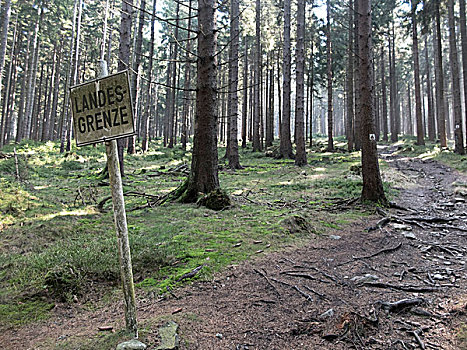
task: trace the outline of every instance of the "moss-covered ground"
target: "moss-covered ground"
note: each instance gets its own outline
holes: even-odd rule
[[[176,188],[185,180],[191,154],[178,148],[164,149],[158,141],[153,141],[149,152],[125,156],[124,191],[134,195],[125,196],[134,273],[138,293],[163,293],[191,280],[181,277],[198,267],[203,266],[195,278],[206,279],[223,267],[249,259],[271,251],[299,245],[332,229],[339,229],[355,219],[372,213],[360,205],[345,211],[331,210],[345,200],[360,197],[361,178],[358,173],[359,153],[319,153],[316,147],[308,152],[309,165],[298,169],[291,160],[279,160],[241,149],[242,170],[232,171],[224,164],[219,172],[221,186],[231,198],[233,204],[229,209],[220,211],[169,201],[162,205],[148,206],[147,194],[160,197]],[[111,201],[105,203],[101,212],[96,204],[110,195],[109,182],[100,175],[105,165],[104,145],[74,149],[66,154],[59,154],[59,144],[51,142],[45,144],[25,142],[16,146],[16,160],[12,144],[2,149],[0,167],[0,326],[18,325],[46,318],[56,302],[83,302],[90,308],[96,307],[96,299],[103,301],[119,286],[118,260]],[[299,221],[290,219],[298,216],[304,219],[305,225],[293,225]],[[385,184],[390,196],[395,193]],[[226,150],[219,148],[219,156]]]

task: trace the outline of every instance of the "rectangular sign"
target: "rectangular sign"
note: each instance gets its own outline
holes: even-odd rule
[[[134,135],[135,133],[133,109],[129,84],[128,71],[123,71],[116,74],[71,87],[70,94],[76,142],[77,146],[82,146]]]

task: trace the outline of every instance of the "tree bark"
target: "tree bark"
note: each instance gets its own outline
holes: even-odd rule
[[[372,51],[371,30],[371,0],[358,0],[359,4],[359,12],[358,31],[359,35],[360,79],[360,107],[359,111],[362,117],[361,133],[362,139],[362,175],[363,179],[362,200],[367,200],[383,204],[387,202],[384,192],[379,169],[377,149],[377,144],[374,136],[375,132],[375,128],[373,104],[373,80],[372,59],[371,55]]]
[[[253,152],[261,151],[260,134],[261,104],[261,73],[262,68],[261,63],[261,26],[260,28],[261,20],[261,0],[256,0],[256,49],[255,72],[255,100],[253,122]]]
[[[346,85],[347,99],[347,126],[346,124],[347,143],[348,151],[351,152],[354,148],[354,92],[354,66],[353,68],[354,59],[353,52],[354,48],[353,41],[354,41],[353,34],[354,31],[353,26],[354,21],[353,16],[352,0],[349,0],[348,19],[348,24],[349,28],[348,30],[347,69]]]
[[[145,152],[148,150],[149,126],[149,120],[151,100],[151,94],[152,90],[151,88],[151,84],[153,77],[152,73],[153,67],[154,45],[155,35],[155,20],[156,4],[156,0],[153,0],[152,12],[151,19],[150,40],[149,47],[149,59],[147,75],[148,79],[148,82],[146,86],[146,95],[147,99],[142,118],[142,151]]]
[[[424,136],[423,120],[422,111],[422,106],[420,82],[419,54],[418,43],[418,35],[417,24],[416,11],[418,0],[412,0],[412,8],[411,12],[412,22],[412,46],[414,65],[414,72],[415,94],[416,121],[417,129],[417,145],[425,145]]]
[[[428,44],[427,37],[425,37],[425,48],[424,52],[425,54],[426,76],[427,93],[428,107],[428,116],[427,120],[428,132],[428,137],[431,142],[435,141],[436,133],[436,129],[434,111],[432,87],[432,83],[430,63],[428,55]]]
[[[186,58],[186,62],[184,70],[184,101],[182,115],[181,140],[183,150],[186,150],[186,146],[188,139],[188,130],[187,126],[189,118],[189,114],[190,106],[191,105],[190,100],[191,94],[189,90],[190,89],[191,71],[191,63],[189,62],[191,47],[191,28],[192,4],[192,0],[189,0],[188,22],[187,26],[188,30],[187,33]]]
[[[354,104],[355,108],[354,129],[354,144],[357,151],[361,150],[361,117],[359,113],[357,113],[359,110],[360,89],[356,88],[360,85],[360,77],[359,68],[360,60],[358,56],[359,49],[358,26],[359,2],[358,0],[353,0],[354,6],[354,51],[353,55],[354,59]]]
[[[143,31],[144,26],[145,22],[145,18],[146,0],[141,0],[140,8],[141,7],[139,19],[137,33],[133,65],[133,71],[131,75],[131,90],[135,120],[139,119],[139,115],[137,112],[137,107],[139,103],[140,96],[139,89],[141,61],[142,53]],[[128,139],[128,148],[127,152],[130,154],[135,154],[135,136],[129,136]]]
[[[284,32],[283,55],[283,98],[282,119],[280,141],[280,156],[283,158],[293,159],[294,155],[292,149],[290,125],[291,105],[291,42],[290,33],[291,11],[291,0],[284,0]]]
[[[230,45],[229,70],[229,99],[230,101],[228,111],[228,117],[230,121],[229,126],[229,131],[228,135],[229,139],[228,146],[229,149],[228,154],[229,167],[232,169],[240,169],[241,167],[239,159],[238,142],[238,129],[237,125],[238,117],[238,59],[239,33],[239,18],[240,14],[239,9],[239,4],[238,0],[231,0],[230,23],[231,30]]]
[[[297,32],[296,55],[296,82],[295,127],[296,134],[295,136],[296,150],[295,165],[299,166],[303,166],[307,164],[307,161],[305,148],[304,125],[304,74],[305,62],[304,53],[305,31],[305,0],[298,0],[297,13]]]
[[[190,175],[187,182],[187,188],[181,199],[183,202],[193,202],[197,200],[199,193],[208,193],[219,188],[218,167],[217,132],[216,133],[217,117],[217,57],[216,53],[217,43],[217,35],[215,15],[217,3],[213,0],[199,0],[198,5],[198,26],[199,30],[198,37],[197,82],[195,124],[193,144],[193,151]]]
[[[131,36],[133,5],[133,0],[126,0],[122,2],[122,7],[120,27],[119,53],[118,70],[123,71],[129,67],[130,52]],[[123,155],[126,142],[126,138],[121,138],[117,140],[118,154],[120,169],[121,178],[125,177]]]
[[[466,9],[465,0],[459,0],[460,8],[460,31],[461,35],[462,57],[463,77],[464,97],[464,119],[467,123],[467,42],[466,13]]]
[[[386,76],[385,65],[385,57],[384,52],[385,54],[384,46],[382,46],[381,49],[381,78],[382,100],[382,136],[383,141],[387,142],[388,140],[388,121],[387,98]]]
[[[327,151],[334,151],[333,138],[333,75],[332,67],[331,34],[330,11],[330,0],[327,0],[327,12],[326,35],[326,46],[327,68],[327,103],[328,107],[327,114],[327,122],[328,120],[327,130],[328,138]]]
[[[247,140],[247,125],[248,103],[248,92],[251,88],[248,87],[248,39],[246,35],[244,38],[244,54],[243,87],[243,95],[242,118],[242,128],[241,132],[242,144],[242,148],[246,148]]]
[[[0,99],[3,91],[2,87],[3,77],[3,73],[5,62],[5,58],[7,46],[8,30],[10,18],[11,10],[11,0],[5,0],[5,4],[2,8],[2,23],[0,43]],[[1,145],[1,139],[0,141],[0,147]]]
[[[454,135],[455,147],[454,151],[459,154],[464,155],[465,153],[463,133],[463,127],[461,105],[460,77],[458,63],[458,55],[457,46],[456,29],[454,14],[454,0],[448,0],[448,10],[449,32],[449,43],[450,49],[449,54],[451,69],[453,103],[454,121]]]
[[[435,47],[435,69],[436,91],[436,98],[438,126],[438,130],[440,141],[441,147],[447,147],[446,126],[446,114],[444,92],[444,82],[443,59],[442,45],[441,22],[440,16],[439,5],[440,0],[435,0],[435,14],[436,24]]]

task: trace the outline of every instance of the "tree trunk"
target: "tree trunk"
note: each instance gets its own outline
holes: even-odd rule
[[[171,75],[172,79],[171,86],[171,94],[169,110],[169,125],[168,123],[169,131],[169,135],[168,133],[169,141],[168,148],[173,148],[175,143],[175,132],[176,114],[176,110],[175,106],[177,102],[176,99],[177,73],[177,66],[176,62],[178,59],[178,52],[179,30],[178,31],[179,23],[179,14],[180,2],[177,1],[176,10],[176,25],[174,29],[174,37],[175,43],[173,44],[172,61],[172,71]]]
[[[386,76],[385,65],[384,46],[382,46],[381,49],[381,78],[382,100],[382,133],[383,133],[382,137],[383,141],[387,142],[388,140],[388,118],[387,101],[387,97]]]
[[[355,108],[354,129],[354,144],[357,151],[361,150],[361,134],[360,136],[361,128],[361,117],[359,113],[357,113],[359,110],[359,98],[360,90],[358,87],[360,84],[360,77],[359,68],[360,60],[358,56],[359,47],[358,28],[358,24],[359,4],[358,0],[353,0],[354,6],[354,51],[353,55],[354,59],[354,104]]]
[[[148,82],[146,88],[146,95],[147,99],[146,103],[142,117],[142,151],[145,152],[148,150],[149,126],[150,125],[149,120],[151,101],[151,91],[152,93],[151,85],[153,77],[152,73],[153,67],[154,46],[155,34],[155,22],[156,4],[156,0],[153,0],[153,3],[151,19],[150,39],[149,48],[149,59],[147,75],[148,77]]]
[[[253,152],[261,151],[260,134],[261,104],[261,69],[262,71],[261,62],[261,4],[260,0],[256,0],[256,49],[255,72],[255,100],[253,122]]]
[[[296,55],[296,82],[295,127],[296,134],[295,136],[296,150],[295,165],[299,166],[303,166],[307,164],[307,161],[305,148],[304,125],[304,74],[305,62],[304,53],[305,31],[305,0],[298,0],[297,13],[297,32]]]
[[[133,67],[133,71],[131,75],[131,88],[133,107],[136,121],[138,118],[137,107],[139,103],[140,95],[139,90],[140,72],[142,52],[143,30],[145,22],[146,0],[141,0],[140,8],[141,7],[139,19],[138,26],[134,56]],[[135,136],[130,136],[128,139],[128,148],[127,152],[130,154],[135,154]]]
[[[217,57],[216,53],[217,43],[217,35],[215,15],[217,3],[213,0],[199,0],[198,7],[198,24],[199,28],[198,41],[197,80],[196,103],[195,126],[193,144],[193,151],[191,169],[187,184],[187,188],[182,197],[182,201],[187,202],[193,202],[197,200],[199,193],[208,193],[219,188],[218,167],[217,132],[216,133],[217,117]]]
[[[454,130],[455,152],[464,156],[465,152],[463,133],[463,128],[461,104],[460,77],[458,63],[458,56],[456,34],[456,29],[454,14],[454,0],[448,0],[448,9],[449,31],[449,45],[450,47],[449,56],[451,68],[452,90],[453,100],[454,124]]]
[[[435,45],[435,69],[436,91],[436,97],[438,129],[441,147],[447,147],[446,126],[446,114],[444,92],[444,82],[443,59],[442,45],[441,22],[439,8],[439,0],[435,0],[435,8],[436,30],[436,35],[434,35]]]
[[[187,26],[188,30],[187,33],[186,58],[186,62],[184,70],[184,101],[182,115],[181,140],[183,150],[186,150],[186,146],[188,139],[188,130],[187,126],[189,118],[190,102],[191,94],[189,90],[190,89],[191,71],[191,65],[189,61],[190,56],[191,44],[191,28],[192,4],[192,0],[189,0],[188,22]]]
[[[467,44],[466,11],[465,0],[459,0],[460,6],[460,31],[461,35],[462,57],[463,76],[464,96],[464,119],[467,123]]]
[[[427,95],[428,103],[428,117],[427,121],[428,129],[428,137],[431,142],[435,141],[436,133],[436,127],[435,122],[434,109],[432,93],[431,72],[430,63],[428,55],[428,44],[427,37],[425,37],[425,50],[426,72]]]
[[[23,126],[23,136],[27,139],[29,139],[31,135],[31,130],[33,119],[35,95],[36,81],[39,51],[40,44],[39,43],[39,34],[44,14],[42,7],[40,5],[39,10],[39,16],[36,23],[34,34],[32,52],[33,52],[32,57],[30,61],[30,65],[29,70],[30,74],[28,78],[28,90],[26,98],[25,118]]]
[[[413,135],[413,129],[412,110],[412,105],[410,83],[408,83],[407,86],[407,91],[408,109],[408,127],[407,131],[408,135]]]
[[[3,91],[2,87],[3,77],[3,73],[5,62],[5,58],[7,46],[8,30],[9,23],[11,11],[11,0],[5,0],[5,5],[1,8],[2,12],[2,27],[0,32],[2,36],[1,35],[0,42],[0,100],[1,98],[1,94]],[[0,141],[0,147],[2,144],[0,139]],[[2,135],[3,138],[3,132]]]
[[[395,76],[394,51],[393,42],[390,36],[389,39],[389,63],[390,85],[390,129],[391,135],[390,139],[392,143],[397,142],[398,138],[396,127],[396,87],[395,80],[396,80]]]
[[[29,62],[31,58],[30,52],[31,34],[29,33],[27,37],[26,57],[24,58],[23,69],[22,68],[23,74],[21,84],[20,99],[18,109],[18,118],[17,122],[15,142],[18,143],[23,139],[23,131],[24,127],[23,126],[25,122],[24,113],[27,90],[26,81],[27,83],[29,72],[28,68],[29,66]]]
[[[353,51],[354,47],[353,42],[354,41],[353,34],[354,31],[353,26],[354,21],[353,16],[352,0],[349,0],[348,19],[348,24],[349,28],[348,30],[347,69],[346,83],[347,101],[347,121],[346,130],[348,151],[351,152],[354,148],[354,93],[353,95],[354,87],[354,69],[353,65],[354,61]]]
[[[75,42],[76,16],[78,10],[78,6],[81,4],[81,0],[74,0],[74,6],[72,22],[72,30],[70,40],[69,57],[65,88],[65,97],[63,101],[63,105],[61,113],[61,125],[59,130],[60,136],[60,153],[63,153],[65,150],[66,137],[67,129],[67,123],[69,111],[69,90],[72,80],[73,69],[74,67],[73,60],[74,56],[73,53]]]
[[[119,53],[118,70],[123,71],[129,67],[131,36],[133,4],[133,0],[126,0],[122,2],[122,7],[120,27]],[[119,160],[121,177],[124,178],[124,166],[123,155],[126,142],[126,138],[120,138],[117,140],[118,152],[118,156]]]
[[[248,40],[246,35],[244,38],[244,55],[243,88],[243,95],[242,118],[242,128],[241,132],[242,142],[242,148],[246,148],[247,140],[247,125],[248,103],[248,91],[252,88],[248,88]]]
[[[327,72],[327,103],[328,107],[327,114],[327,118],[328,122],[327,129],[328,138],[327,151],[334,151],[333,138],[333,76],[332,67],[331,44],[331,35],[330,12],[330,0],[327,0],[327,17],[326,32]]]
[[[417,26],[416,11],[418,0],[412,0],[412,46],[414,66],[415,100],[416,115],[417,135],[417,145],[425,145],[424,137],[424,133],[422,111],[422,105],[420,85],[419,53],[418,46],[418,35]]]
[[[362,118],[361,132],[362,140],[362,175],[363,179],[362,200],[367,200],[384,204],[387,202],[384,192],[379,169],[377,149],[377,144],[374,136],[375,132],[375,128],[373,104],[373,80],[372,59],[371,55],[372,51],[371,30],[371,0],[358,0],[359,4],[359,14],[358,29],[359,37],[360,77],[360,107],[359,111]]]
[[[230,13],[231,17],[230,22],[231,33],[230,46],[231,44],[229,62],[229,100],[230,100],[228,112],[228,117],[230,121],[229,126],[229,134],[228,132],[229,140],[228,146],[229,150],[228,153],[229,167],[232,169],[240,169],[241,167],[239,159],[238,142],[238,129],[237,125],[238,115],[238,59],[239,33],[239,4],[238,0],[231,0],[231,9]]]
[[[292,149],[290,127],[291,105],[291,40],[290,36],[291,8],[291,0],[284,0],[284,33],[283,56],[283,98],[282,119],[280,141],[280,154],[282,158],[286,158],[293,159],[294,157]]]

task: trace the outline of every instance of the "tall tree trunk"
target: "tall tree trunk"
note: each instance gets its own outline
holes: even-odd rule
[[[147,99],[146,103],[142,117],[142,151],[145,152],[148,150],[149,126],[150,125],[149,120],[151,104],[151,94],[152,90],[151,88],[153,76],[152,74],[153,66],[154,47],[155,33],[155,22],[156,4],[156,0],[153,0],[153,3],[151,15],[151,19],[149,51],[149,59],[147,75],[148,75],[148,82],[146,86],[146,95]]]
[[[140,96],[139,89],[140,74],[142,51],[143,31],[145,20],[146,0],[141,0],[140,8],[141,7],[138,25],[135,48],[133,64],[133,71],[131,75],[131,89],[133,105],[134,114],[136,119],[140,118],[137,112],[137,107],[139,103]],[[129,136],[128,139],[128,148],[127,152],[130,154],[135,154],[135,136]]]
[[[387,142],[388,140],[388,121],[387,98],[386,75],[385,66],[385,62],[384,47],[382,44],[381,49],[381,79],[382,101],[382,137],[383,141]]]
[[[467,123],[467,39],[466,16],[466,11],[465,0],[459,0],[460,6],[460,31],[461,35],[462,57],[463,76],[464,96],[464,119]]]
[[[2,12],[2,27],[0,33],[1,33],[0,44],[0,99],[3,91],[2,87],[3,77],[3,73],[5,62],[5,58],[7,46],[8,30],[10,18],[11,10],[11,0],[5,0],[5,5],[1,8]],[[0,139],[0,141],[0,147],[2,144]]]
[[[282,139],[281,135],[282,121],[282,101],[281,80],[280,59],[280,49],[278,49],[277,52],[277,87],[278,93],[277,91],[278,101],[278,135],[280,139]]]
[[[256,49],[255,72],[255,102],[254,106],[253,127],[253,152],[261,151],[260,134],[261,104],[261,69],[262,71],[261,61],[261,4],[260,0],[256,0]]]
[[[296,56],[296,82],[295,127],[296,134],[295,136],[296,150],[295,165],[299,166],[303,166],[307,164],[307,161],[305,148],[304,125],[304,74],[305,62],[304,53],[305,31],[305,0],[298,0],[297,13],[297,33]]]
[[[55,41],[54,47],[52,65],[49,81],[49,90],[47,95],[47,99],[46,106],[44,113],[44,124],[42,130],[41,137],[41,141],[45,141],[48,140],[49,132],[51,123],[50,118],[51,118],[50,113],[52,103],[54,84],[55,72],[58,68],[57,63],[58,58],[61,44],[61,40],[59,46]]]
[[[39,10],[39,16],[36,23],[35,28],[33,42],[32,53],[32,60],[30,60],[30,66],[29,71],[30,73],[28,81],[28,90],[26,98],[25,121],[23,125],[23,134],[25,138],[29,139],[31,135],[31,128],[33,119],[35,95],[36,82],[39,51],[40,44],[39,41],[39,34],[44,14],[42,7],[40,5]]]
[[[79,80],[79,67],[80,47],[81,25],[82,20],[83,6],[83,0],[80,1],[78,8],[78,14],[76,34],[76,40],[75,49],[74,56],[75,54],[73,72],[74,76],[72,81],[73,85],[78,84]],[[66,141],[66,150],[68,153],[71,149],[71,141],[73,134],[73,126],[71,113],[67,112],[68,116],[67,118]],[[85,65],[83,61],[83,74],[85,71]]]
[[[454,12],[454,0],[448,0],[448,10],[449,32],[449,44],[450,48],[449,55],[451,68],[452,88],[453,101],[454,123],[454,130],[455,152],[464,156],[465,153],[463,131],[463,126],[461,104],[460,77],[458,63],[458,56]]]
[[[333,76],[332,66],[331,45],[331,35],[330,12],[330,0],[327,0],[327,13],[326,34],[326,38],[327,76],[327,104],[328,106],[327,117],[328,122],[327,129],[328,138],[327,151],[334,151],[333,138]]]
[[[242,142],[242,148],[246,148],[247,140],[247,126],[248,104],[248,91],[252,88],[248,88],[248,39],[246,35],[244,38],[244,55],[243,88],[243,95],[242,118],[242,128],[241,132]]]
[[[199,28],[198,41],[197,80],[196,103],[195,126],[193,144],[193,151],[191,169],[187,184],[187,188],[182,197],[182,201],[191,202],[196,201],[199,193],[208,193],[219,188],[218,167],[217,132],[216,133],[217,117],[217,57],[216,53],[217,43],[217,34],[215,16],[217,3],[213,0],[199,0],[198,7],[198,24]]]
[[[420,83],[419,53],[418,44],[418,37],[416,11],[418,0],[412,0],[412,9],[411,13],[412,19],[412,46],[414,66],[415,100],[416,105],[415,106],[416,110],[415,117],[416,115],[417,135],[417,145],[425,145],[424,137],[424,133],[422,111],[422,105]]]
[[[435,0],[435,8],[436,30],[436,35],[433,36],[435,41],[435,69],[436,91],[437,119],[438,123],[438,130],[440,141],[441,147],[447,147],[446,126],[446,114],[444,92],[444,82],[443,59],[442,45],[441,22],[440,16],[439,5],[440,0]]]
[[[28,69],[29,65],[29,61],[31,60],[30,48],[31,38],[30,32],[27,37],[26,57],[24,58],[23,69],[22,68],[23,73],[21,85],[20,99],[18,109],[18,118],[17,122],[15,142],[20,143],[24,136],[23,132],[24,128],[23,126],[25,122],[24,114],[25,110],[25,102],[27,93],[27,89],[26,83],[28,79],[28,75],[30,74]]]
[[[389,43],[389,63],[390,85],[390,128],[391,136],[390,138],[391,142],[396,142],[398,139],[396,128],[396,93],[397,95],[395,80],[396,80],[395,76],[394,51],[393,42],[390,36],[388,37]]]
[[[119,53],[118,70],[121,71],[126,69],[129,67],[131,36],[133,4],[133,0],[126,0],[122,2],[122,7],[120,27]],[[118,154],[121,177],[124,177],[124,166],[123,155],[126,142],[126,138],[120,138],[117,140]]]
[[[359,68],[360,60],[358,56],[359,47],[358,32],[358,24],[359,4],[358,0],[353,0],[354,20],[354,51],[353,55],[354,59],[354,107],[355,114],[354,119],[354,144],[357,151],[361,150],[361,116],[358,112],[359,108],[360,89],[358,87],[360,84],[360,77]]]
[[[291,107],[291,40],[290,36],[291,8],[291,0],[284,0],[284,32],[283,55],[283,98],[282,119],[280,141],[280,154],[282,158],[286,158],[293,159],[294,155],[292,149],[290,125]]]
[[[408,109],[408,127],[407,131],[408,135],[413,135],[413,129],[412,110],[412,105],[411,94],[410,83],[408,83],[407,86],[407,91]]]
[[[347,103],[347,122],[346,129],[348,152],[352,151],[354,148],[354,93],[353,95],[354,87],[354,69],[353,65],[354,61],[354,57],[353,53],[354,47],[353,43],[354,41],[353,34],[354,30],[353,25],[354,21],[353,16],[352,0],[349,0],[348,19],[348,24],[349,28],[348,31],[347,68],[346,81]]]
[[[0,147],[2,147],[5,143],[8,126],[8,115],[7,111],[9,107],[9,100],[11,84],[14,69],[16,72],[16,65],[14,68],[14,63],[16,60],[16,49],[18,45],[17,41],[18,27],[18,15],[16,15],[12,44],[10,51],[10,61],[8,69],[6,86],[4,88],[4,92],[2,95],[2,89],[3,73],[5,62],[5,58],[6,50],[8,25],[9,21],[11,0],[6,0],[2,21],[4,21],[2,31],[2,36],[0,44],[0,100],[4,96],[2,100],[2,110],[0,126]]]
[[[67,125],[69,110],[69,90],[72,80],[73,70],[75,66],[74,61],[74,57],[73,52],[75,48],[75,35],[76,25],[77,21],[76,16],[79,6],[81,6],[81,0],[74,0],[74,6],[72,22],[72,30],[70,40],[69,57],[65,88],[65,96],[61,113],[61,124],[59,132],[60,132],[60,153],[63,153],[65,151],[65,147],[67,131]]]
[[[174,40],[172,56],[172,76],[171,99],[171,103],[169,107],[169,136],[168,134],[169,140],[168,148],[173,148],[175,141],[175,132],[176,114],[176,110],[175,106],[177,102],[176,97],[177,75],[177,66],[176,62],[178,59],[178,52],[179,30],[178,31],[179,23],[179,14],[180,2],[177,1],[176,10],[176,21],[174,31]]]
[[[269,107],[269,126],[267,134],[266,146],[269,147],[273,145],[274,137],[274,114],[275,110],[274,106],[275,100],[275,94],[274,96],[275,91],[274,86],[275,86],[274,81],[275,81],[274,72],[274,62],[272,62],[270,71],[269,86],[269,103],[268,101]]]
[[[310,91],[309,112],[309,147],[311,148],[313,144],[313,117],[314,99],[313,101],[314,93],[314,56],[313,52],[314,46],[314,42],[312,38],[311,42],[311,46],[310,69],[309,75],[310,73],[310,85],[309,87]]]
[[[359,37],[360,77],[360,107],[359,112],[362,117],[361,133],[362,139],[362,175],[363,179],[362,200],[368,200],[384,204],[387,202],[384,192],[379,169],[377,149],[377,144],[374,137],[375,131],[375,126],[373,104],[373,83],[371,30],[371,0],[358,0],[359,4],[359,14],[358,29]]]
[[[187,33],[186,58],[186,62],[184,70],[184,101],[182,115],[181,141],[183,150],[186,150],[186,146],[188,139],[188,130],[187,126],[189,118],[189,114],[190,106],[191,105],[190,100],[191,94],[189,90],[190,89],[191,71],[191,63],[189,62],[191,46],[191,28],[192,4],[192,0],[189,0],[189,9],[188,16]]]
[[[424,54],[425,52],[426,70],[426,80],[427,88],[428,110],[428,117],[427,121],[428,127],[428,136],[430,141],[435,141],[436,135],[436,130],[434,110],[431,77],[431,72],[430,63],[428,55],[428,46],[427,35],[425,38],[425,47]]]
[[[229,72],[229,100],[228,117],[230,121],[229,126],[229,134],[228,132],[229,139],[228,146],[229,150],[228,154],[229,166],[232,169],[241,169],[239,158],[238,143],[238,129],[237,125],[238,115],[238,59],[239,33],[239,4],[238,0],[231,0],[231,9],[230,13],[231,17],[230,25],[231,33],[230,43]]]

